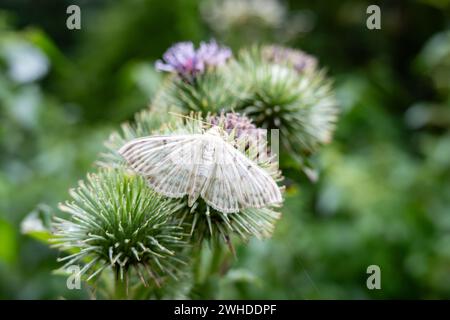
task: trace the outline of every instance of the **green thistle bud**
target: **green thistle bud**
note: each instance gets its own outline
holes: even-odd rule
[[[72,189],[70,193],[72,200],[60,205],[62,211],[69,214],[69,218],[56,217],[53,226],[55,230],[54,246],[73,253],[58,260],[65,262],[64,268],[74,264],[85,264],[79,274],[86,274],[87,282],[107,268],[112,268],[116,273],[118,280],[125,280],[128,285],[128,275],[130,271],[135,273],[146,286],[150,278],[158,285],[168,276],[176,277],[179,269],[184,263],[180,256],[186,245],[181,228],[174,219],[182,206],[178,202],[163,198],[147,187],[143,178],[133,175],[129,175],[119,170],[103,170],[97,174],[89,174],[86,181],[81,181],[76,189]]]
[[[297,157],[306,156],[316,151],[321,144],[330,142],[337,117],[337,108],[330,81],[325,76],[324,71],[317,70],[315,58],[298,51],[272,46],[242,51],[237,61],[230,72],[235,80],[235,92],[245,93],[245,97],[241,100],[237,109],[246,113],[258,127],[267,128],[279,128],[281,143],[292,156]]]
[[[222,72],[226,67],[232,55],[231,49],[219,45],[214,41],[210,41],[209,43],[201,42],[199,49],[195,50],[192,42],[186,42],[178,43],[168,49],[164,55],[164,62],[159,60],[156,64],[156,68],[161,71],[167,71],[173,74],[163,85],[153,102],[153,106],[159,110],[166,110],[174,107],[186,111],[215,111],[225,107],[232,107],[234,99],[227,94],[227,82]]]
[[[159,93],[152,102],[152,106],[157,109],[161,110],[165,109],[169,106],[182,110],[185,112],[194,111],[200,111],[205,113],[210,112],[218,112],[222,110],[232,110],[236,105],[239,100],[237,96],[230,95],[234,85],[228,77],[228,66],[223,66],[213,70],[209,70],[203,74],[199,75],[193,82],[187,82],[175,76],[171,76],[165,81],[160,89]]]
[[[281,213],[270,208],[247,208],[231,214],[227,214],[211,208],[207,209],[203,200],[200,200],[194,209],[184,214],[181,218],[186,224],[191,226],[190,232],[192,236],[192,242],[195,243],[204,239],[219,240],[223,240],[232,248],[231,243],[231,239],[234,235],[245,241],[249,240],[252,236],[258,239],[270,238],[272,234],[277,220],[281,217]]]

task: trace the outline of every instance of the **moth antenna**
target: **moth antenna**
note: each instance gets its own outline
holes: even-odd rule
[[[173,112],[168,111],[170,112],[168,113],[178,117],[191,120],[200,122],[206,125],[211,125],[210,123],[203,121],[197,118],[195,118],[192,116],[188,116]]]

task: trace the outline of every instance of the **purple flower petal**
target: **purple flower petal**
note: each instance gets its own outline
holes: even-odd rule
[[[199,49],[196,51],[192,42],[181,42],[174,45],[165,52],[162,60],[156,61],[155,66],[157,70],[176,73],[186,80],[190,80],[199,74],[203,73],[207,67],[212,66],[212,67],[224,64],[231,56],[231,49],[224,47],[220,47],[214,40],[209,43],[202,42]]]
[[[171,72],[175,71],[175,68],[171,65],[163,63],[163,61],[159,60],[158,59],[155,63],[155,67],[158,71],[162,71]]]
[[[309,71],[317,69],[317,59],[311,55],[299,50],[287,48],[280,46],[272,45],[274,46],[267,46],[263,48],[263,57],[269,61],[279,64],[280,63],[287,63],[293,66],[296,71],[300,73]]]
[[[221,47],[216,43],[217,42],[213,40],[208,43],[202,42],[197,52],[198,56],[204,61],[206,65],[213,66],[219,66],[223,64],[230,58],[232,54],[230,49],[226,47]]]

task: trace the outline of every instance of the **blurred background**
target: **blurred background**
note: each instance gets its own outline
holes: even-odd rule
[[[57,203],[67,198],[67,191],[90,170],[109,133],[148,105],[162,77],[154,71],[153,64],[173,42],[185,40],[199,41],[214,38],[236,50],[243,45],[274,42],[304,50],[318,57],[320,63],[335,80],[335,90],[342,110],[334,142],[323,148],[318,157],[321,169],[319,181],[313,184],[299,171],[296,181],[290,183],[283,215],[272,239],[240,246],[232,270],[217,282],[217,298],[240,299],[335,299],[450,298],[450,0],[394,1],[376,2],[381,8],[381,30],[368,30],[366,9],[373,1],[189,0],[136,0],[124,1],[100,0],[0,0],[0,299],[26,299],[87,298],[86,292],[66,289],[66,278],[51,274],[57,267],[57,252],[23,233],[36,216],[50,215]],[[68,30],[66,9],[71,3],[81,7],[81,30]],[[367,267],[374,264],[381,268],[381,290],[367,290]]]

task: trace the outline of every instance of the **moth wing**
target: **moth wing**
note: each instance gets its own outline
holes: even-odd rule
[[[229,150],[232,155],[234,164],[233,169],[233,175],[232,179],[240,182],[235,185],[239,187],[239,200],[243,208],[260,208],[281,203],[282,201],[282,197],[280,189],[274,179],[263,169],[259,167],[256,163],[249,159],[239,151],[231,147],[230,146]]]
[[[127,161],[131,168],[137,173],[143,176],[154,190],[166,196],[178,198],[190,193],[190,187],[194,182],[196,174],[198,159],[202,152],[202,144],[201,139],[197,139],[196,135],[186,135],[184,136],[166,136],[142,138],[133,140],[122,147],[119,152]]]
[[[225,142],[221,143],[217,143],[214,149],[214,164],[210,172],[210,174],[201,192],[202,197],[208,205],[215,209],[224,213],[233,213],[239,211],[239,197],[236,191],[232,184],[232,177],[229,176],[228,170],[230,169],[225,163],[225,158],[228,154],[223,154],[223,151]]]
[[[282,202],[282,198],[280,190],[273,178],[265,171],[239,151],[232,146],[225,142],[217,143],[215,154],[216,161],[209,180],[205,185],[202,195],[206,202],[214,208],[220,211],[228,213],[233,213],[245,208],[262,208],[271,205],[277,204]]]

